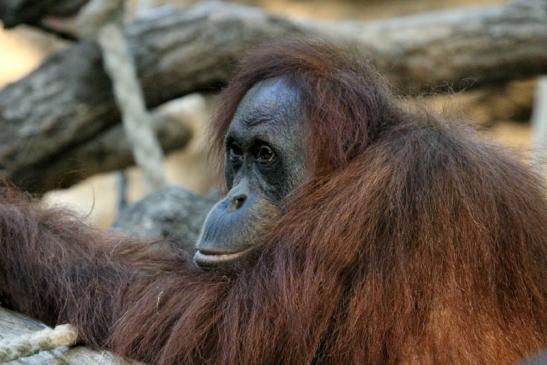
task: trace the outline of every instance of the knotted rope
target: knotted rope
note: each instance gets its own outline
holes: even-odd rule
[[[123,123],[126,135],[133,149],[133,153],[137,164],[143,172],[149,190],[158,190],[166,185],[162,167],[163,153],[152,128],[151,119],[146,110],[144,100],[137,76],[135,64],[129,49],[128,43],[123,34],[123,18],[124,0],[93,0],[83,8],[78,17],[78,24],[80,33],[83,37],[97,42],[102,52],[105,69],[112,82],[116,101],[121,111]]]
[[[19,336],[13,339],[0,341],[0,363],[11,361],[24,357],[31,356],[41,351],[51,350],[63,346],[72,346],[76,344],[78,339],[78,334],[76,328],[68,324],[56,326],[55,329],[47,328],[34,333]]]
[[[536,93],[532,119],[534,140],[533,141],[533,164],[536,172],[545,178],[545,167],[547,163],[547,76],[543,76],[539,78]]]

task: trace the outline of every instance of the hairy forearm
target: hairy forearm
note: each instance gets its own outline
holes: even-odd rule
[[[185,260],[184,255],[177,251],[164,252],[171,249],[136,242],[91,228],[67,212],[50,209],[44,209],[29,203],[0,203],[0,300],[6,305],[51,324],[68,322],[78,326],[82,340],[89,344],[102,347],[110,336],[115,322],[123,315],[127,303],[123,303],[124,293],[138,281],[180,269]]]
[[[105,324],[112,322],[113,307],[112,296],[103,295],[121,289],[122,285],[130,279],[131,274],[119,266],[109,264],[103,248],[93,246],[100,238],[90,229],[84,226],[77,225],[75,219],[58,211],[46,210],[27,204],[1,204],[0,209],[0,249],[2,253],[0,257],[0,292],[6,305],[52,325],[57,323],[69,321],[80,326],[91,326],[90,340],[100,345],[100,338],[106,338],[108,331]],[[100,325],[94,324],[90,317],[100,316],[105,319]],[[93,308],[94,312],[88,313],[78,310],[83,307]]]

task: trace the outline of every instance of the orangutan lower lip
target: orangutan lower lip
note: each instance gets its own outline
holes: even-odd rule
[[[248,252],[252,250],[252,247],[244,250],[232,253],[204,253],[198,250],[195,252],[193,259],[196,264],[200,266],[208,266],[223,263],[229,262],[239,258],[246,254]]]

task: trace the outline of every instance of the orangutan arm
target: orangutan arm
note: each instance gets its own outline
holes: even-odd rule
[[[176,272],[191,270],[188,258],[183,252],[165,245],[135,242],[93,229],[66,212],[34,206],[26,202],[0,202],[0,303],[51,324],[68,322],[78,327],[81,341],[97,347],[104,347],[114,328],[114,324],[123,314],[127,305],[131,304],[124,300],[124,296],[131,286],[143,281],[150,283],[158,277],[171,275]]]

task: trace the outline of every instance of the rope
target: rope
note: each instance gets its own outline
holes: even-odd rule
[[[133,154],[136,162],[142,171],[149,190],[159,190],[167,184],[162,169],[163,153],[152,128],[151,119],[146,110],[144,100],[137,76],[136,69],[129,47],[128,43],[123,34],[123,16],[124,0],[93,0],[82,10],[78,18],[78,23],[82,36],[96,41],[100,46],[106,71],[112,81],[116,101],[121,111],[125,133],[133,149]]]
[[[533,157],[533,164],[537,173],[544,177],[545,177],[545,166],[547,163],[547,75],[539,78],[536,92],[536,96],[532,119],[534,140],[533,147],[534,156]]]
[[[140,0],[138,1],[137,2],[137,16],[141,15],[145,13],[151,9],[154,8],[155,2],[154,0]]]
[[[72,346],[77,343],[78,337],[76,328],[70,325],[66,324],[57,326],[54,329],[48,328],[27,335],[23,335],[11,340],[0,341],[0,363],[16,360],[23,357],[31,356],[41,351],[48,351],[63,346]]]

